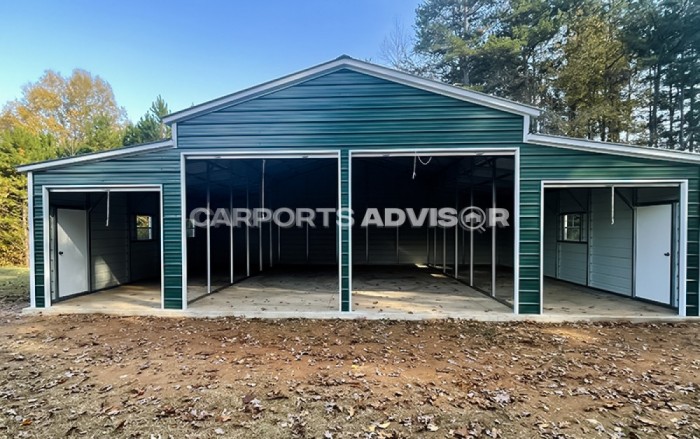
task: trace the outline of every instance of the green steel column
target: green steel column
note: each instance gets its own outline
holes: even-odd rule
[[[163,307],[167,309],[183,309],[182,290],[182,255],[181,251],[183,228],[186,223],[182,216],[180,208],[180,189],[179,184],[164,184],[162,198],[163,230],[161,230],[164,248],[163,261],[164,302]]]
[[[339,221],[338,230],[339,228],[340,276],[339,283],[340,281],[341,311],[346,312],[351,311],[351,277],[350,234],[351,225],[349,221]],[[341,213],[350,211],[350,188],[351,184],[349,151],[346,149],[342,149],[340,155],[339,197],[340,195],[339,205]]]
[[[520,191],[520,249],[519,260],[520,264],[519,275],[519,314],[540,314],[540,309],[540,224],[541,208],[544,201],[540,197],[540,181],[524,179],[521,172]]]
[[[44,267],[44,251],[49,251],[49,249],[44,249],[43,237],[44,233],[50,233],[43,229],[43,221],[44,215],[49,215],[49,212],[43,212],[42,195],[43,188],[39,185],[33,187],[33,206],[34,236],[33,236],[35,252],[34,256],[35,278],[34,288],[35,296],[35,306],[38,308],[45,308],[47,300],[44,295],[45,280],[44,271],[50,268]]]
[[[700,316],[700,296],[699,292],[700,272],[700,256],[698,253],[700,250],[700,188],[697,180],[689,179],[688,194],[687,229],[687,243],[686,286],[686,316]],[[700,168],[695,172],[700,178]]]

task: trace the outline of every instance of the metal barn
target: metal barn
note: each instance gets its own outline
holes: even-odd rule
[[[207,315],[290,316],[504,317],[535,314],[597,317],[698,316],[700,155],[536,134],[536,120],[540,113],[537,108],[439,83],[347,57],[343,57],[167,116],[173,139],[23,166],[18,169],[27,174],[30,206],[31,310],[77,312],[168,313],[172,310]],[[380,212],[451,208],[460,213],[472,207],[507,211],[507,225],[466,229],[462,224],[362,223],[372,208]],[[312,209],[329,214],[326,227],[304,222],[281,226],[271,221],[214,226],[213,211],[235,212],[266,208],[284,214]],[[204,226],[192,218],[196,210],[204,214]],[[352,211],[354,224],[341,215]]]

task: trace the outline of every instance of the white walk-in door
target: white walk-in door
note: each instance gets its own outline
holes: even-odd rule
[[[57,243],[58,297],[61,298],[88,291],[88,247],[87,214],[86,210],[66,209],[57,209]]]
[[[672,241],[672,207],[669,203],[665,205],[641,206],[636,208],[635,251],[635,295],[639,298],[671,305]]]

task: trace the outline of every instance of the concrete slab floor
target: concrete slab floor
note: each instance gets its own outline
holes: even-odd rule
[[[52,304],[51,310],[60,313],[99,313],[145,315],[154,315],[161,307],[161,290],[159,282],[144,282],[125,285],[68,299]]]
[[[216,312],[226,308],[238,312],[250,311],[255,312],[265,311],[276,312],[328,312],[339,311],[338,274],[337,267],[316,267],[312,269],[301,267],[297,268],[275,268],[241,281],[208,296],[199,298],[187,307],[191,310],[201,312]]]
[[[411,266],[357,266],[353,272],[353,310],[368,313],[399,314],[426,314],[438,317],[460,312],[477,313],[499,313],[512,314],[512,309],[434,269]]]
[[[479,313],[494,312],[508,314],[512,312],[510,308],[438,272],[426,268],[383,266],[379,267],[356,267],[353,273],[353,293],[352,297],[353,311],[360,312],[365,316],[369,314],[393,315],[418,314],[434,318],[448,317],[460,312]],[[217,312],[223,309],[230,309],[236,312],[283,312],[287,313],[334,312],[339,310],[337,275],[336,267],[310,269],[275,269],[258,275],[191,303],[188,309],[199,312]]]
[[[545,315],[571,315],[605,317],[605,316],[628,317],[653,316],[676,316],[678,311],[671,308],[618,295],[550,278],[545,278],[543,308]],[[498,267],[496,281],[496,296],[499,300],[513,304],[513,272],[506,267]],[[474,283],[487,292],[491,290],[491,277],[490,270],[478,266],[474,272]],[[467,282],[468,279],[468,267],[460,269],[460,278]]]
[[[543,310],[545,314],[610,316],[638,317],[643,316],[676,316],[678,311],[671,308],[637,300],[630,298],[577,285],[553,279],[545,278],[544,283],[544,291]]]
[[[303,269],[277,269],[258,275],[191,303],[186,311],[160,310],[161,295],[159,283],[131,284],[58,302],[48,310],[34,309],[27,312],[64,313],[101,313],[125,315],[166,315],[211,317],[230,315],[253,317],[284,318],[302,317],[319,318],[381,318],[404,319],[458,318],[497,321],[520,320],[564,321],[585,320],[627,319],[643,321],[659,319],[672,319],[678,314],[675,310],[551,279],[545,279],[544,312],[542,316],[514,315],[510,308],[435,270],[411,266],[395,267],[354,267],[353,313],[339,313],[337,271],[334,267]],[[504,291],[512,287],[512,276],[505,273],[497,279],[498,288]]]
[[[188,279],[188,299],[190,302],[195,300],[208,294],[207,287],[207,279],[203,276],[190,276]],[[218,291],[224,288],[228,288],[230,285],[230,275],[212,274],[211,283],[211,287],[212,291]],[[236,274],[234,277],[234,281],[239,281],[245,278],[245,276]]]

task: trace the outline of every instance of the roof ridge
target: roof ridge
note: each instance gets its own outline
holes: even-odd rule
[[[423,90],[491,108],[524,116],[538,116],[543,112],[539,108],[504,98],[490,95],[441,82],[365,61],[358,60],[347,55],[342,55],[337,58],[258,85],[241,90],[170,114],[164,117],[164,122],[170,124],[185,120],[286,88],[290,87],[344,68],[364,74]]]

